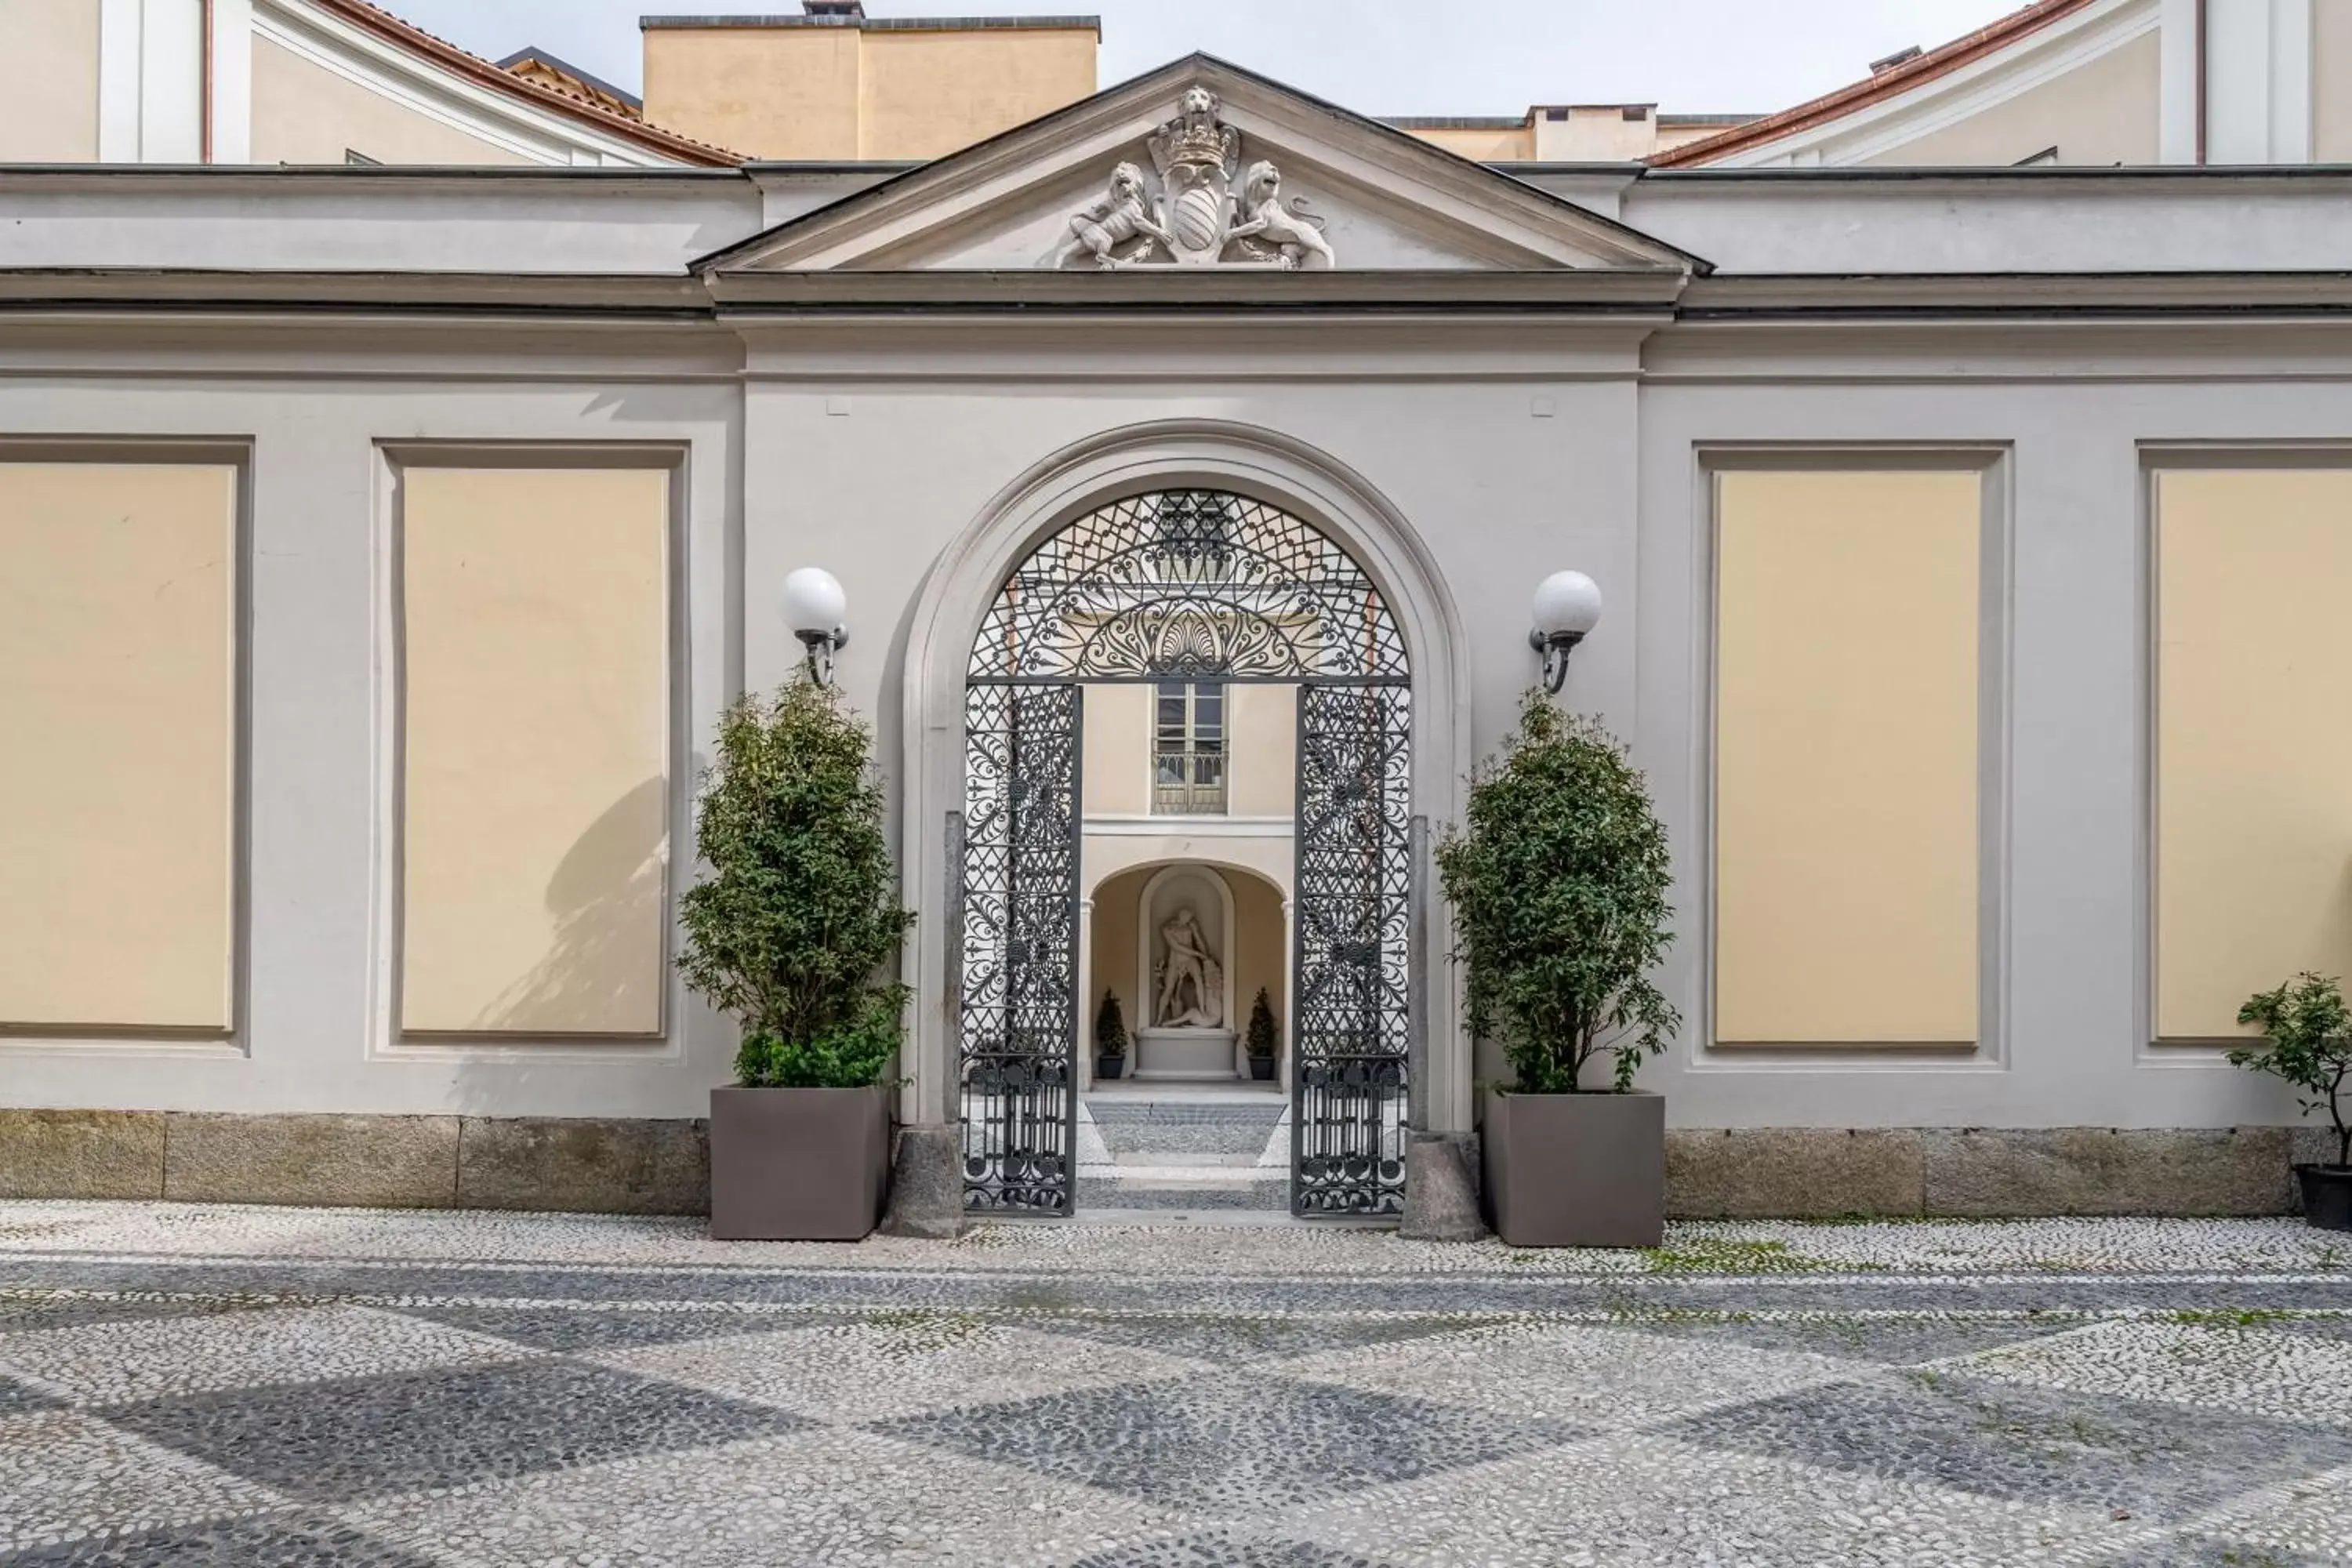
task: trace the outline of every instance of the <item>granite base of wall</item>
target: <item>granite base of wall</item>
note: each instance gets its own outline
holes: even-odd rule
[[[0,1110],[0,1197],[119,1199],[676,1215],[708,1212],[708,1124],[684,1120],[184,1113]],[[2252,1215],[2294,1213],[2299,1202],[2292,1165],[2333,1158],[2333,1136],[2321,1127],[2214,1130],[1781,1129],[1669,1131],[1666,1153],[1669,1214],[1677,1218],[1829,1218],[1848,1216]]]
[[[2292,1165],[2319,1155],[2315,1129],[2263,1127],[2221,1130],[2010,1129],[1669,1131],[1667,1150],[1669,1212],[1679,1218],[1822,1218],[1853,1215],[1969,1217],[2066,1215],[2227,1216],[2290,1214],[2297,1202]]]
[[[0,1110],[0,1197],[144,1199],[329,1206],[463,1208],[670,1215],[708,1212],[708,1130],[704,1121],[626,1119],[499,1119],[448,1116],[182,1113]]]

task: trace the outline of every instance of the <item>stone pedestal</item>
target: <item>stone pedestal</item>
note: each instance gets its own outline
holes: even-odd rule
[[[1236,1034],[1231,1029],[1193,1027],[1154,1027],[1136,1030],[1137,1064],[1132,1076],[1141,1081],[1229,1082],[1234,1080]]]

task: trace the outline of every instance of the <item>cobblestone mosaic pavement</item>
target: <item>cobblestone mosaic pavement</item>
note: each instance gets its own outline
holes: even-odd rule
[[[877,1239],[856,1247],[713,1244],[692,1221],[21,1202],[0,1205],[0,1565],[1029,1564],[1040,1568],[1387,1568],[1442,1564],[2070,1564],[2086,1568],[2352,1564],[2352,1247],[2287,1220],[1678,1226],[1653,1253],[1535,1253],[1410,1244],[1383,1232],[1277,1226],[993,1226],[950,1245]]]

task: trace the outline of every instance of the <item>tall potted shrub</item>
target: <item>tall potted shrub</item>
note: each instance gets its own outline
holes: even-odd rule
[[[2302,1111],[2326,1110],[2337,1144],[2334,1164],[2310,1163],[2296,1165],[2307,1223],[2320,1228],[2352,1232],[2352,1123],[2347,1122],[2347,1089],[2352,1082],[2352,1018],[2336,979],[2306,972],[2272,991],[2255,994],[2242,1005],[2238,1021],[2261,1027],[2269,1038],[2265,1047],[2240,1047],[2228,1054],[2232,1065],[2276,1076],[2295,1089]]]
[[[1663,1051],[1680,1018],[1651,977],[1669,945],[1671,868],[1666,838],[1640,773],[1598,723],[1562,715],[1540,691],[1529,691],[1503,754],[1484,763],[1471,780],[1466,827],[1449,833],[1437,856],[1444,889],[1456,913],[1457,959],[1466,965],[1469,1022],[1475,1035],[1502,1044],[1516,1081],[1487,1098],[1484,1124],[1485,1187],[1496,1232],[1512,1246],[1654,1246],[1664,1237],[1664,1099],[1633,1087],[1641,1062]]]
[[[734,1086],[711,1091],[711,1235],[723,1239],[858,1239],[877,1224],[887,1182],[889,1122],[885,1080],[899,1047],[907,988],[886,980],[914,916],[900,906],[884,826],[884,795],[871,763],[869,731],[830,687],[799,677],[768,700],[747,696],[724,712],[698,805],[698,849],[710,874],[680,900],[685,944],[678,963],[689,985],[737,1019],[742,1030]]]

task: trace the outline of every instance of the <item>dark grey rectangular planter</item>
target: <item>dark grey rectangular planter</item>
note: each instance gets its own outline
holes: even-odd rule
[[[2352,1232],[2352,1167],[2315,1164],[2296,1165],[2306,1221],[2314,1228]]]
[[[1664,1099],[1654,1092],[1546,1094],[1494,1093],[1487,1098],[1483,1138],[1485,1185],[1492,1225],[1504,1242],[1514,1247],[1656,1247],[1662,1242],[1664,1215]]]
[[[882,1089],[751,1089],[731,1087],[712,1090],[710,1123],[710,1235],[716,1239],[852,1241],[871,1234],[882,1212],[888,1175],[889,1128],[887,1092]]]

